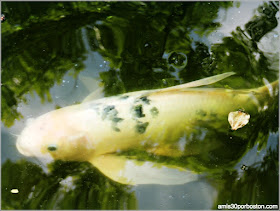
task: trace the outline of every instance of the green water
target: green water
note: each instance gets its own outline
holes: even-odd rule
[[[241,88],[254,88],[264,85],[263,78],[271,82],[278,79],[279,66],[278,37],[278,23],[279,19],[278,2],[184,2],[33,2],[1,2],[2,12],[5,16],[5,21],[1,23],[2,46],[1,87],[1,179],[2,209],[217,209],[218,204],[278,204],[279,168],[278,141],[279,137],[278,108],[278,97],[274,100],[266,111],[260,112],[258,116],[251,119],[249,125],[239,130],[238,135],[229,129],[221,131],[199,125],[191,140],[193,154],[175,159],[164,157],[156,157],[146,152],[138,151],[123,152],[128,156],[143,160],[151,160],[161,163],[169,163],[191,169],[204,175],[199,181],[175,186],[151,185],[127,186],[111,181],[88,163],[68,162],[56,162],[50,166],[51,174],[45,174],[37,160],[20,155],[15,146],[16,135],[20,133],[29,118],[34,118],[51,110],[81,102],[90,92],[81,78],[89,78],[105,84],[104,95],[109,96],[132,91],[167,87],[188,82],[226,72],[233,71],[237,74],[213,86],[236,89]],[[10,193],[13,188],[19,189],[18,195]]]

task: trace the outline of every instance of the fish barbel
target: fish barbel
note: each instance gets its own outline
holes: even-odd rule
[[[125,150],[142,149],[155,155],[175,157],[184,155],[188,150],[178,144],[182,137],[188,132],[195,130],[193,126],[205,123],[210,124],[216,129],[228,127],[227,119],[230,112],[242,109],[252,116],[256,115],[260,110],[267,108],[269,102],[278,92],[278,81],[256,89],[238,90],[219,88],[209,88],[197,87],[213,83],[235,74],[229,72],[189,83],[162,89],[139,91],[98,99],[93,99],[93,94],[89,95],[81,104],[65,107],[45,114],[37,118],[26,126],[17,140],[17,148],[23,155],[37,157],[47,162],[55,160],[74,161],[87,161],[91,163],[108,177],[115,181],[125,184],[181,184],[192,181],[198,178],[197,174],[189,170],[180,167],[169,165],[157,165],[153,162],[134,160],[117,154]]]

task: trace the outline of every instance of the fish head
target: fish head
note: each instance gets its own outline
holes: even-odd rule
[[[35,119],[27,125],[21,133],[17,140],[16,147],[20,153],[26,156],[31,156],[47,162],[43,163],[49,163],[54,160],[75,161],[86,161],[90,155],[93,155],[95,150],[95,146],[91,143],[88,135],[85,130],[79,127],[80,123],[77,119],[75,120],[68,117],[76,111],[68,109],[59,109],[45,114]]]

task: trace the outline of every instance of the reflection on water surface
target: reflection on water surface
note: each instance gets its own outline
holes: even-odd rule
[[[279,17],[278,2],[243,2],[239,3],[225,2],[52,2],[2,2],[2,12],[5,16],[5,20],[2,24],[2,67],[1,80],[2,84],[1,107],[2,125],[1,129],[2,187],[2,209],[217,209],[217,204],[278,204],[278,146],[279,132],[277,95],[269,104],[269,108],[251,117],[248,125],[235,131],[210,124],[196,124],[191,133],[185,136],[187,153],[179,157],[156,155],[148,151],[136,149],[119,152],[119,155],[140,160],[184,167],[200,174],[199,180],[181,185],[148,185],[130,186],[117,183],[106,177],[89,163],[67,162],[58,161],[49,166],[51,173],[45,174],[46,167],[41,168],[41,164],[38,160],[20,155],[15,146],[16,137],[23,129],[28,119],[37,117],[54,109],[80,103],[91,92],[97,90],[101,81],[104,85],[103,95],[110,96],[134,91],[168,87],[232,71],[238,74],[207,87],[215,87],[235,89],[256,88],[264,85],[264,79],[270,82],[278,80],[279,53],[275,43],[279,42],[278,23]],[[11,189],[19,189],[19,194],[12,194]]]

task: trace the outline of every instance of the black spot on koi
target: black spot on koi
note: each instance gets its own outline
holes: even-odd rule
[[[109,118],[113,116],[113,117],[117,115],[118,112],[117,111],[115,108],[115,106],[111,105],[110,106],[106,106],[103,110],[102,117],[103,120],[107,118],[110,119],[112,118]]]
[[[150,122],[147,122],[143,123],[139,121],[138,120],[135,128],[137,133],[141,134],[145,133],[147,126],[148,128],[149,123]]]
[[[119,132],[120,132],[120,130],[117,126],[117,122],[118,123],[124,120],[122,119],[124,118],[114,117],[112,120],[112,127],[114,131]]]
[[[151,100],[148,99],[147,96],[142,96],[144,97],[140,97],[140,100],[145,103],[149,105]]]
[[[111,105],[107,106],[103,109],[102,119],[104,120],[106,119],[112,121],[112,129],[117,132],[120,132],[120,130],[117,126],[117,122],[118,123],[124,120],[124,119],[117,116],[118,115],[118,111],[115,108],[115,106]]]
[[[128,99],[130,97],[126,95],[122,96],[119,98],[122,100]]]
[[[115,106],[111,105],[109,106],[108,106],[104,108],[104,112],[108,113],[109,112],[113,110],[115,110]]]
[[[120,129],[116,127],[112,126],[114,127],[112,127],[114,131],[119,132],[120,132]]]
[[[143,103],[149,105],[150,105],[151,100],[150,99],[149,100],[147,96],[141,96],[143,97],[136,98],[135,103]]]
[[[117,123],[124,120],[122,119],[124,118],[115,117],[111,120],[116,123]]]
[[[137,105],[133,107],[133,111],[135,116],[138,118],[146,117],[145,116],[145,114],[143,112],[143,108],[141,104],[139,105]]]
[[[159,110],[155,107],[153,107],[150,111],[153,117],[155,117],[159,114]]]

